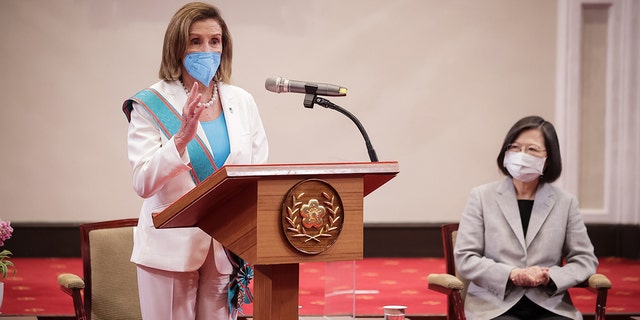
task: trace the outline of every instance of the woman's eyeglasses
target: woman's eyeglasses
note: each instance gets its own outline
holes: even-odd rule
[[[546,149],[543,149],[542,147],[535,145],[523,145],[516,143],[512,143],[508,145],[507,146],[506,150],[508,151],[515,152],[524,152],[531,155],[538,156],[542,156],[546,153]]]

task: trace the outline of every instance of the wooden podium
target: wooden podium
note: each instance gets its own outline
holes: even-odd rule
[[[298,320],[299,263],[306,262],[356,260],[363,259],[363,198],[399,174],[399,164],[395,162],[386,162],[295,164],[231,165],[223,167],[159,214],[154,217],[155,228],[199,227],[254,267],[254,293],[253,320],[289,319]],[[335,194],[331,196],[331,201],[309,201],[307,205],[295,199],[308,192],[299,192],[293,196],[288,195],[294,187],[310,181],[328,185]],[[310,253],[300,249],[294,241],[309,243],[319,243],[327,238],[334,240],[323,249]],[[326,217],[335,217],[325,224],[320,223],[317,215],[305,216],[303,225],[301,216],[290,216],[293,212],[302,214],[302,208],[312,208],[307,213],[317,213],[319,208],[326,211]],[[329,198],[330,192],[322,191],[320,198]],[[295,203],[289,206],[284,203],[291,197]],[[334,204],[334,198],[341,200],[341,208]],[[340,229],[336,227],[342,219]],[[287,228],[287,224],[298,226]]]

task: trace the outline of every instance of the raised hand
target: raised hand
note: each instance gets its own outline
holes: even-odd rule
[[[177,150],[182,155],[186,149],[186,147],[190,141],[194,138],[197,132],[198,124],[200,116],[205,108],[197,105],[201,100],[202,95],[198,90],[198,82],[195,80],[182,111],[182,123],[177,133],[175,134],[174,139]]]

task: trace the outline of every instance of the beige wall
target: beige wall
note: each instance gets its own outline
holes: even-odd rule
[[[369,161],[365,146],[355,126],[344,115],[320,107],[310,110],[302,106],[303,95],[267,93],[263,82],[269,76],[340,84],[349,88],[349,96],[329,99],[354,113],[366,127],[380,160],[398,160],[401,174],[365,200],[365,222],[438,222],[458,220],[470,187],[499,178],[495,160],[503,136],[513,122],[525,115],[538,114],[553,121],[554,113],[557,3],[551,0],[449,0],[336,0],[318,1],[276,0],[272,1],[217,1],[234,36],[234,83],[255,94],[271,144],[271,163]],[[3,104],[0,131],[3,138],[3,155],[0,159],[1,219],[19,222],[64,222],[93,221],[137,216],[141,200],[132,192],[126,150],[126,121],[120,110],[122,101],[140,89],[156,81],[162,41],[168,20],[184,1],[147,1],[0,0],[0,85]]]

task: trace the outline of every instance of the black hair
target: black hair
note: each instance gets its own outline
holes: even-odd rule
[[[543,174],[540,178],[539,182],[545,182],[552,183],[560,177],[562,171],[562,167],[559,143],[556,131],[553,125],[549,122],[538,116],[527,116],[516,122],[510,129],[505,137],[497,159],[497,164],[501,172],[509,177],[511,175],[503,164],[508,145],[514,142],[520,135],[524,131],[532,129],[539,129],[544,137],[545,148],[547,153],[547,157]]]

